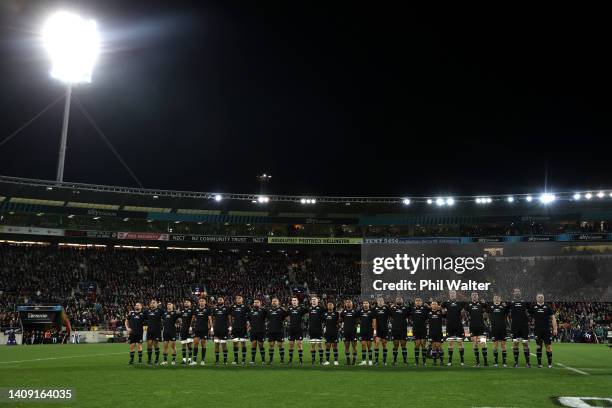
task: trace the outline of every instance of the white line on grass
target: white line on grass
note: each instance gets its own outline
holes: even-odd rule
[[[33,359],[23,360],[6,361],[0,362],[0,364],[7,364],[16,363],[31,362],[51,360],[67,359],[76,358],[92,357],[125,354],[125,352],[118,352],[114,353],[109,353],[93,354],[81,355],[71,356],[53,357]]]
[[[557,362],[556,364],[561,367],[574,372],[584,375],[590,375],[589,373],[580,370]],[[537,358],[537,355],[533,353],[531,353],[529,354]]]

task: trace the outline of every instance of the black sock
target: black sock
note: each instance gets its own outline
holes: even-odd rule
[[[299,362],[301,363],[303,360],[303,350],[301,349],[298,350],[298,354]]]
[[[284,348],[282,345],[279,349],[280,360],[282,364],[284,361],[285,354],[284,352]]]
[[[176,360],[176,353],[173,353],[172,356],[172,361],[175,362]]]
[[[265,361],[265,350],[262,345],[261,347],[260,345],[260,354],[262,363],[266,362]]]
[[[441,349],[439,350],[438,351],[439,356],[440,360],[441,365],[442,364],[444,359],[444,353],[442,349]]]
[[[333,353],[334,357],[334,361],[338,361],[338,350],[336,349],[334,349]]]
[[[313,365],[316,361],[316,350],[312,349],[311,352],[311,361]]]
[[[239,357],[237,356],[239,355],[238,351],[238,347],[236,346],[235,345],[233,349],[234,361],[237,362],[238,362]]]
[[[293,360],[294,349],[292,348],[290,349],[289,350],[289,362],[292,362]]]
[[[388,352],[387,348],[384,348],[383,351],[383,363],[386,363],[387,359]]]
[[[158,362],[159,360],[160,350],[159,348],[155,348],[155,362]]]
[[[488,351],[487,347],[486,347],[482,349],[482,354],[485,366],[486,365],[488,364]]]
[[[537,349],[536,352],[537,361],[538,365],[541,365],[542,361],[542,351],[541,349]]]
[[[228,352],[227,349],[224,349],[223,352],[223,359],[224,363],[227,363]]]
[[[518,364],[519,362],[519,352],[518,347],[517,349],[513,349],[513,354],[515,363]]]
[[[421,349],[421,356],[423,364],[427,363],[426,362],[427,357],[427,353],[426,349],[422,348],[424,349]]]
[[[460,359],[461,363],[464,363],[464,350],[465,349],[461,348],[459,350],[460,355]]]
[[[151,349],[147,349],[148,362],[151,362],[152,358],[152,356],[153,350]]]
[[[220,356],[220,352],[217,350],[215,350],[215,360],[218,364]]]
[[[350,352],[346,351],[345,352],[345,359],[347,364],[351,363],[350,362]]]
[[[418,366],[419,362],[419,349],[415,347],[414,356],[415,354],[415,362]]]
[[[325,354],[326,361],[329,362],[330,356],[330,350],[328,349],[326,349]]]
[[[529,365],[530,363],[530,353],[529,349],[525,349],[524,352],[525,359],[527,364]]]
[[[353,351],[353,358],[352,363],[355,364],[356,364],[357,356],[357,351]]]
[[[142,351],[138,351],[138,360],[140,364],[142,361]]]
[[[202,356],[201,360],[204,361],[206,360],[206,353],[207,349],[206,347],[202,347]]]
[[[451,363],[452,361],[453,351],[454,350],[449,348],[448,351],[448,362]]]
[[[197,362],[198,351],[198,347],[196,345],[193,349],[193,362]]]
[[[254,362],[256,357],[256,351],[257,351],[255,347],[252,347],[251,352],[251,361]]]
[[[165,351],[163,354],[163,358],[166,363],[167,361],[167,359],[168,355]]]
[[[242,361],[243,363],[246,362],[246,358],[247,352],[246,345],[243,345],[241,351],[242,357]]]
[[[187,351],[186,348],[183,347],[182,350],[182,358],[185,359],[186,359],[187,355]]]
[[[324,352],[322,349],[319,349],[319,360],[321,364],[323,362],[323,358]]]
[[[392,355],[393,353],[393,362],[396,363],[397,361],[398,354],[398,350],[395,346],[393,349]]]
[[[402,350],[402,355],[404,363],[408,362],[407,361],[407,353],[408,355],[407,347],[403,347]]]
[[[507,352],[506,350],[502,350],[502,364],[506,364],[507,358]]]
[[[362,356],[361,357],[362,361],[366,361],[366,351],[365,349],[361,351]]]
[[[132,351],[130,353],[130,362],[133,362],[134,361],[134,357],[135,353],[136,352]]]
[[[274,350],[275,349],[271,348],[269,350],[269,363],[272,363],[273,361],[274,354]]]
[[[378,363],[379,361],[379,352],[380,354],[378,347],[375,351],[375,362]]]
[[[475,355],[476,364],[479,364],[480,362],[480,357],[479,350],[478,348],[474,348],[473,351]]]
[[[494,355],[494,363],[497,364],[498,364],[498,356],[499,354],[497,349],[494,349],[493,353]]]
[[[372,361],[373,355],[373,353],[371,349],[369,350],[368,351],[368,360],[371,361]]]
[[[548,351],[546,352],[548,363],[548,365],[552,365],[552,351]]]

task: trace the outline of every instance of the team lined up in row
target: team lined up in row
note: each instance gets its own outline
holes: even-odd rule
[[[357,309],[348,298],[340,311],[332,301],[321,307],[318,297],[312,297],[309,306],[301,305],[296,297],[291,299],[291,305],[285,309],[281,307],[277,298],[273,298],[270,307],[264,308],[257,298],[249,308],[241,296],[236,296],[234,305],[227,306],[223,297],[217,298],[215,306],[208,306],[206,296],[201,296],[195,309],[187,299],[180,311],[170,302],[164,310],[153,299],[146,310],[138,302],[125,321],[129,336],[131,365],[137,348],[138,361],[142,363],[142,345],[144,330],[146,326],[148,364],[153,364],[152,356],[155,351],[155,364],[159,363],[160,352],[159,341],[163,341],[163,365],[167,365],[169,348],[173,354],[171,364],[176,364],[177,321],[181,321],[180,336],[184,364],[197,365],[199,346],[202,350],[201,365],[205,365],[207,337],[214,340],[215,361],[218,365],[222,353],[224,365],[228,362],[227,340],[233,341],[234,364],[246,364],[247,352],[247,337],[251,344],[251,364],[255,363],[258,349],[263,365],[265,361],[264,340],[268,339],[268,364],[272,364],[277,347],[282,364],[285,358],[283,329],[286,321],[289,344],[289,363],[293,362],[294,352],[297,348],[299,363],[303,364],[302,331],[303,315],[308,316],[308,335],[310,342],[311,363],[315,364],[318,351],[320,365],[338,365],[338,344],[341,330],[344,343],[346,364],[357,364],[357,342],[361,342],[361,365],[379,364],[382,348],[382,364],[386,366],[389,340],[393,342],[393,364],[396,366],[400,347],[404,365],[407,364],[408,319],[412,317],[412,329],[415,342],[414,356],[416,365],[427,362],[427,341],[431,341],[431,355],[434,365],[445,363],[441,343],[445,340],[442,320],[446,319],[446,339],[448,343],[448,365],[452,365],[455,342],[460,355],[460,364],[464,366],[464,353],[463,340],[466,336],[462,320],[463,311],[469,316],[469,332],[477,367],[482,353],[484,365],[488,367],[488,352],[485,334],[485,312],[489,315],[495,367],[499,362],[499,349],[501,349],[502,365],[507,366],[507,324],[510,319],[515,368],[519,362],[519,343],[522,342],[526,365],[530,368],[529,331],[529,315],[534,319],[538,366],[542,367],[542,345],[546,347],[548,366],[552,366],[551,342],[557,331],[556,321],[552,308],[544,302],[544,296],[539,294],[534,304],[520,301],[520,293],[517,289],[514,294],[515,300],[506,304],[496,295],[491,304],[479,300],[477,292],[472,293],[470,302],[460,302],[453,290],[449,294],[449,300],[441,303],[433,300],[427,304],[417,297],[412,305],[405,304],[400,297],[390,306],[381,298],[372,307],[367,300]]]

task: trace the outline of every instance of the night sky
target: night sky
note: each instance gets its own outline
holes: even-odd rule
[[[546,173],[549,189],[557,191],[610,188],[610,155],[612,75],[608,14],[601,10],[506,8],[411,9],[390,7],[394,2],[229,1],[184,3],[164,0],[76,2],[5,0],[0,1],[0,141],[63,93],[63,86],[48,76],[49,66],[38,36],[46,14],[66,8],[97,20],[105,48],[94,71],[92,84],[78,86],[75,93],[145,187],[227,192],[258,192],[257,173],[272,173],[272,193],[350,195],[450,195],[536,192],[543,189]],[[0,150],[0,174],[45,179],[55,178],[63,106],[60,102]],[[136,184],[73,104],[70,127],[65,180],[131,186]]]

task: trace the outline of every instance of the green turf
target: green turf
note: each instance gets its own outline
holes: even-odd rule
[[[90,407],[191,407],[197,405],[259,407],[285,406],[306,407],[349,407],[371,406],[390,407],[415,405],[421,407],[476,407],[480,406],[511,407],[534,407],[553,406],[553,396],[577,396],[612,397],[612,350],[603,345],[554,344],[554,361],[587,373],[581,374],[555,364],[554,369],[498,368],[473,368],[472,350],[466,349],[466,367],[415,367],[413,361],[413,343],[409,347],[409,367],[310,366],[310,353],[306,350],[304,367],[280,366],[277,354],[274,367],[255,367],[214,366],[213,344],[209,342],[206,367],[164,367],[128,366],[127,346],[118,344],[64,345],[0,347],[0,388],[72,388],[76,390],[76,399],[61,406]],[[0,406],[36,406],[36,403],[0,404]],[[341,349],[340,362],[345,363]],[[42,406],[52,406],[56,404],[46,403]]]

